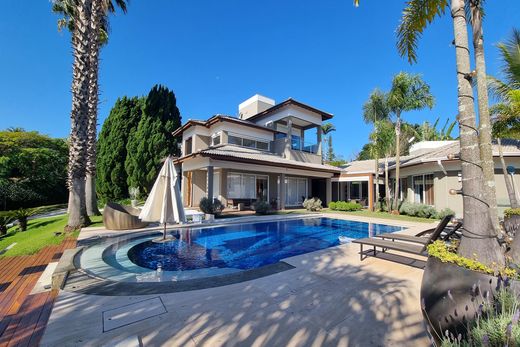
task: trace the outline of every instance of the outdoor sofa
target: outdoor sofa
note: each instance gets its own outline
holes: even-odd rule
[[[138,216],[139,216],[140,210],[129,206],[124,206],[113,202],[109,202],[104,206],[103,217],[103,223],[106,228],[110,230],[123,230],[138,229],[146,227],[148,223],[141,221]]]

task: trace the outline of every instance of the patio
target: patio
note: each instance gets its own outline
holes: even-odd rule
[[[211,346],[232,345],[255,346],[316,346],[327,345],[350,346],[381,345],[417,346],[429,344],[423,326],[419,300],[419,289],[422,276],[421,261],[410,260],[406,265],[374,258],[359,262],[358,245],[342,245],[286,259],[284,261],[295,268],[279,273],[245,282],[214,288],[156,295],[118,296],[85,295],[66,288],[58,294],[41,346],[70,345],[125,345]],[[412,234],[431,227],[431,224],[374,220],[370,221],[409,226],[405,232]],[[331,218],[348,218],[334,214]],[[368,220],[349,216],[348,219]]]

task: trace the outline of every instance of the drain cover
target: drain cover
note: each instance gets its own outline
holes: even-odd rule
[[[103,332],[105,332],[124,326],[150,318],[167,312],[166,308],[159,297],[156,297],[116,308],[109,310],[103,312]]]

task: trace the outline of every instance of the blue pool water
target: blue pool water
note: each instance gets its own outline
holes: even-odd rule
[[[155,270],[160,263],[163,270],[172,271],[182,271],[209,268],[231,268],[243,270],[255,268],[275,263],[285,258],[315,251],[339,245],[341,240],[356,239],[402,230],[402,227],[327,218],[305,218],[301,219],[224,226],[212,228],[198,229],[187,229],[174,232],[174,240],[164,243],[155,243],[149,240],[137,244],[129,249],[128,254],[130,261],[141,267]]]

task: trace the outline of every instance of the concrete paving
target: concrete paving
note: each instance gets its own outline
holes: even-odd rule
[[[357,245],[348,244],[285,259],[292,269],[257,279],[214,288],[156,295],[112,296],[90,295],[61,291],[57,299],[41,344],[43,346],[87,346],[120,345],[126,341],[136,341],[145,346],[426,346],[429,344],[424,329],[418,295],[423,271],[419,268],[425,258],[407,259],[394,255],[384,254],[411,266],[370,257],[360,263]],[[140,303],[147,299],[161,300],[166,312],[160,311],[146,319],[137,321],[130,310],[119,320],[129,322],[103,333],[103,317],[128,305]],[[407,225],[405,233],[413,234],[433,226],[428,224],[370,220],[388,224]],[[355,218],[333,214],[331,218]]]

